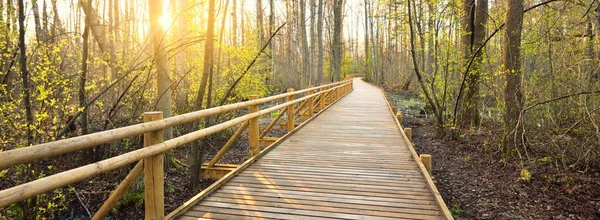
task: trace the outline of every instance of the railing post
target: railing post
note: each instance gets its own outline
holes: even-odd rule
[[[289,105],[287,108],[287,131],[290,132],[295,128],[294,113],[294,107],[293,105]],[[287,102],[293,101],[295,97],[292,95],[291,95],[287,97]],[[294,89],[292,88],[288,88],[287,91],[289,93],[294,92]]]
[[[432,172],[432,159],[430,154],[421,154],[420,157],[421,162],[424,166],[428,172],[430,176]]]
[[[325,92],[323,92],[322,91],[326,90],[324,89],[326,88],[322,88],[319,90],[323,93],[320,94],[320,101],[319,106],[320,104],[319,110],[321,111],[325,109]],[[321,85],[323,85],[322,83]]]
[[[409,142],[412,142],[412,129],[410,128],[404,128],[404,133],[405,133],[407,137]]]
[[[316,100],[314,97],[310,97],[308,100],[308,117],[312,117],[314,113],[314,100]],[[308,92],[309,97],[310,95],[314,94],[314,91],[312,90]],[[309,86],[310,89],[314,88],[312,87],[314,86]]]
[[[331,97],[331,91],[324,92],[328,95],[326,95],[324,100],[326,101],[324,102],[326,106],[329,105]],[[329,85],[325,87],[325,90],[329,90],[330,86]]]
[[[258,117],[249,120],[249,156],[251,157],[258,153],[259,149],[259,138],[260,132],[259,123],[259,119]],[[257,105],[252,105],[248,107],[248,112],[249,114],[254,113],[259,111],[259,106]],[[254,100],[258,99],[258,95],[251,95],[247,98],[250,100]]]
[[[162,153],[145,158],[143,163],[144,165],[144,184],[145,198],[144,202],[145,206],[145,219],[150,220],[164,219],[164,155]],[[148,147],[163,142],[164,138],[164,130],[157,130],[150,132],[144,133],[144,147]],[[147,122],[159,120],[163,118],[163,112],[147,112],[143,114],[144,122]]]

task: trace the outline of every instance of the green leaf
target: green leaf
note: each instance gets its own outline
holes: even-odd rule
[[[525,181],[529,182],[531,178],[531,174],[527,169],[523,168],[520,173],[520,179]]]
[[[2,170],[4,171],[0,171],[0,178],[6,177],[5,176],[8,172],[8,170]]]

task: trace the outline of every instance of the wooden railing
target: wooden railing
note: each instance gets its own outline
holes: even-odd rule
[[[245,129],[249,129],[249,161],[260,151],[260,147],[274,142],[276,138],[265,137],[284,114],[288,117],[285,126],[288,133],[295,129],[297,114],[306,117],[312,117],[315,111],[323,111],[328,106],[341,98],[352,90],[352,80],[344,81],[297,91],[290,89],[286,93],[269,97],[261,98],[257,96],[250,96],[248,101],[211,108],[163,119],[162,112],[147,112],[143,114],[144,123],[42,144],[0,152],[0,171],[16,165],[35,162],[39,160],[93,147],[133,136],[144,134],[144,147],[94,163],[69,170],[19,185],[0,191],[0,208],[6,207],[12,204],[86,179],[124,166],[136,162],[137,164],[111,194],[107,200],[95,214],[93,219],[103,219],[110,211],[116,202],[131,188],[135,181],[143,172],[144,176],[145,206],[145,219],[162,219],[164,215],[164,176],[163,153],[167,151],[239,124],[241,125],[224,146],[220,149],[212,160],[203,167],[203,173],[217,176],[219,166],[218,161],[232,145]],[[169,140],[163,141],[164,129],[201,119],[210,116],[235,110],[248,107],[248,114],[199,130]],[[280,110],[278,115],[261,133],[258,120],[260,116],[274,112]],[[260,104],[286,99],[284,103],[260,110]]]

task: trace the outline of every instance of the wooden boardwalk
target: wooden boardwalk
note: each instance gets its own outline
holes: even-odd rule
[[[439,196],[429,176],[423,172],[423,166],[416,162],[414,151],[399,128],[381,90],[355,78],[353,91],[293,134],[287,137],[269,152],[241,171],[210,194],[192,199],[170,215],[182,219],[214,218],[219,219],[332,219],[434,219],[451,218],[445,205]]]

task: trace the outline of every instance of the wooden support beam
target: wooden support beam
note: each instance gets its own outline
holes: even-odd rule
[[[266,147],[272,144],[278,140],[280,139],[276,137],[264,137],[259,140],[259,143],[260,147]]]
[[[156,155],[147,157],[143,160],[144,168],[144,184],[145,198],[144,202],[145,206],[145,220],[157,220],[165,218],[164,217],[164,153],[160,153]],[[144,133],[144,147],[147,147],[164,142],[164,129],[161,129]],[[144,123],[163,119],[163,112],[147,112],[143,114]]]
[[[410,128],[404,128],[404,133],[405,133],[407,137],[409,142],[412,142],[412,129]]]
[[[295,127],[294,118],[294,109],[293,105],[289,105],[287,108],[287,123],[286,129],[287,127],[287,132],[291,132]],[[294,100],[294,95],[291,95],[287,97],[287,101],[289,102]],[[288,91],[286,92],[290,93],[294,92],[294,88],[290,88],[286,90]]]
[[[260,151],[259,140],[260,131],[259,124],[259,119],[258,117],[249,120],[249,157],[251,157],[258,153]],[[255,113],[259,111],[259,106],[257,105],[249,105],[248,110],[249,114]],[[258,95],[250,95],[248,100],[254,100],[258,99]]]
[[[234,170],[239,166],[235,164],[215,164],[214,166],[210,167],[209,167],[205,164],[201,169],[201,175],[203,178],[214,179],[219,179],[226,175],[230,172]]]
[[[432,159],[430,154],[421,154],[420,156],[420,160],[421,162],[424,166],[429,174],[430,176],[432,173]]]
[[[105,218],[110,212],[119,199],[132,187],[136,180],[141,174],[144,168],[143,161],[139,161],[135,166],[118,186],[110,195],[109,197],[97,212],[93,216],[92,220],[100,220]]]
[[[213,158],[208,164],[207,166],[209,167],[213,167],[227,151],[235,142],[239,136],[243,133],[244,130],[248,127],[249,123],[250,122],[246,121],[238,129],[226,143],[217,153]]]

